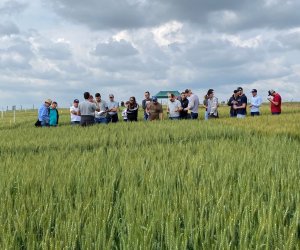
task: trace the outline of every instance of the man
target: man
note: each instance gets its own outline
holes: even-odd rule
[[[71,125],[79,125],[81,120],[81,116],[78,115],[79,110],[78,106],[79,104],[79,100],[77,99],[76,98],[73,102],[73,106],[70,107],[71,123]]]
[[[156,96],[153,96],[152,98],[152,102],[148,103],[147,106],[146,111],[149,115],[148,120],[150,121],[159,120],[163,120],[163,111],[162,106],[158,101]]]
[[[218,113],[218,109],[219,103],[218,105],[218,100],[214,95],[214,91],[213,89],[209,89],[207,93],[207,111],[208,119],[217,118],[219,118]]]
[[[95,120],[95,111],[100,111],[100,109],[96,106],[95,102],[92,101],[93,99],[89,92],[85,92],[84,95],[84,97],[85,101],[79,104],[78,111],[78,115],[82,116],[81,117],[81,121],[80,122],[81,126],[89,126],[94,124]]]
[[[261,97],[257,95],[257,91],[256,89],[252,89],[251,94],[252,92],[251,104],[249,106],[251,109],[251,115],[252,117],[257,116],[261,115],[260,114],[260,107],[262,103],[262,99]]]
[[[186,95],[184,91],[183,93],[182,91],[180,100],[182,108],[180,111],[180,119],[187,119],[188,117],[188,112],[189,111],[185,110],[188,106],[189,102],[187,98],[186,99]]]
[[[146,112],[147,104],[151,102],[150,94],[149,91],[146,91],[144,94],[145,98],[142,102],[142,107],[144,111],[144,120],[147,121],[149,116],[150,115]]]
[[[229,107],[230,105],[230,117],[237,117],[237,113],[235,109],[233,108],[235,104],[236,105],[237,104],[237,100],[239,96],[239,92],[238,90],[234,90],[233,94],[230,98],[227,104]]]
[[[242,119],[246,117],[247,110],[246,112],[247,104],[247,98],[245,94],[243,93],[243,89],[242,87],[238,87],[237,90],[239,94],[237,101],[237,104],[236,104],[232,107],[236,110],[237,114],[237,118]]]
[[[172,120],[179,120],[180,116],[180,112],[182,109],[181,103],[177,100],[174,94],[170,93],[168,96],[169,99],[167,105],[167,112],[169,115],[169,119]]]
[[[281,108],[282,100],[280,95],[273,90],[269,90],[268,92],[271,97],[267,99],[270,101],[271,105],[271,111],[272,115],[280,115],[281,113]]]
[[[96,105],[100,110],[99,112],[97,111],[95,111],[95,123],[103,124],[107,124],[107,120],[106,116],[108,108],[108,107],[107,103],[103,100],[101,100],[101,96],[100,93],[96,93],[95,95]]]
[[[49,108],[52,102],[52,100],[50,99],[46,99],[48,100],[45,100],[44,104],[42,104],[38,111],[38,119],[40,123],[40,124],[42,127],[46,127],[49,126],[49,119],[50,121],[49,112]]]
[[[186,89],[185,92],[187,94],[189,101],[188,107],[184,109],[188,111],[190,110],[191,112],[191,119],[197,119],[198,117],[199,100],[198,96],[192,93],[193,92],[189,89]]]
[[[119,106],[118,102],[115,102],[114,100],[114,96],[113,94],[109,94],[109,101],[107,105],[108,107],[108,111],[107,120],[108,124],[110,122],[114,123],[118,122],[118,116]]]

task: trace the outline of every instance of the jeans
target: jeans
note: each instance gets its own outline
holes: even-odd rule
[[[149,114],[145,113],[144,114],[144,120],[147,121],[149,117]]]
[[[95,121],[95,120],[94,116],[87,115],[83,115],[82,114],[81,119],[80,125],[86,127],[84,126],[89,126],[94,125]]]
[[[237,118],[242,119],[244,119],[246,116],[247,115],[237,114]]]
[[[169,120],[179,120],[181,118],[179,117],[169,117]]]
[[[208,112],[206,110],[204,114],[204,119],[207,120],[209,119],[208,114]]]
[[[49,121],[44,120],[42,121],[41,122],[41,126],[44,127],[49,127]]]
[[[95,118],[95,123],[102,124],[107,124],[108,123],[106,117],[101,117],[99,118]]]
[[[107,122],[109,123],[110,122],[114,123],[118,122],[118,114],[112,114],[114,115],[109,115],[107,118]]]
[[[260,112],[251,112],[251,116],[253,117],[256,116],[260,116]]]
[[[80,121],[71,121],[71,125],[80,125]]]
[[[198,113],[195,113],[191,112],[191,119],[198,119]]]

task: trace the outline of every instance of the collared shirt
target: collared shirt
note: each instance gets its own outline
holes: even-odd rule
[[[95,111],[95,118],[104,118],[106,117],[106,113],[102,111],[106,111],[108,108],[108,107],[107,103],[103,100],[100,101],[102,102],[96,102],[97,109],[98,108],[100,108],[100,112]]]
[[[84,101],[79,104],[79,110],[81,115],[84,116],[94,116],[95,114],[96,108],[97,108],[95,103],[92,103],[88,101]]]
[[[43,103],[39,109],[38,113],[38,117],[39,121],[46,121],[48,124],[49,120],[49,107],[48,107],[44,104]]]
[[[218,114],[218,99],[215,97],[214,97],[210,99],[207,99],[207,113],[213,115],[217,116]]]
[[[108,107],[108,109],[116,108],[120,107],[119,106],[118,102],[113,101],[109,101],[107,105]],[[118,113],[116,112],[109,112],[110,115],[114,115]]]
[[[260,96],[257,95],[253,97],[252,95],[251,102],[251,106],[252,104],[251,111],[252,112],[257,112],[261,111],[259,110],[262,103],[262,98]]]
[[[180,115],[180,114],[178,110],[180,107],[181,109],[181,103],[177,100],[176,100],[173,102],[169,100],[168,102],[169,116],[169,117],[173,118],[181,116]]]
[[[281,104],[282,100],[280,95],[277,92],[273,98],[274,103],[275,102],[279,102],[278,103],[277,107],[275,104],[271,103],[271,112],[274,113],[281,113]]]

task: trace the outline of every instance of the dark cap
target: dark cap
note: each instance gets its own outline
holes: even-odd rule
[[[79,100],[78,99],[74,99],[74,103],[79,103]]]
[[[153,102],[157,102],[157,97],[155,96],[153,96],[152,99]]]
[[[251,93],[255,92],[256,93],[257,93],[257,89],[252,89]]]
[[[239,92],[238,90],[235,90],[233,91],[235,94]]]
[[[243,88],[242,87],[238,87],[237,90],[238,91],[243,91]]]
[[[188,93],[191,91],[188,89],[187,89],[183,92]]]

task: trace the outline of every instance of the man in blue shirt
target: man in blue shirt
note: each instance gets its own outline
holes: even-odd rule
[[[237,99],[237,104],[232,107],[236,110],[237,114],[237,118],[242,119],[246,117],[247,111],[246,112],[247,104],[247,98],[245,94],[243,93],[243,89],[242,87],[238,87],[237,90],[239,94],[238,98]]]
[[[38,120],[39,120],[42,127],[49,126],[49,118],[50,120],[49,113],[49,106],[51,105],[52,101],[51,99],[46,99],[48,100],[45,100],[44,104],[42,104],[38,111]]]
[[[261,97],[257,95],[257,91],[256,89],[252,89],[251,94],[252,92],[251,105],[250,103],[251,112],[251,116],[259,116],[260,114],[260,107],[262,103],[262,99]]]

